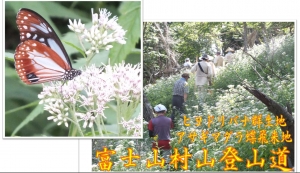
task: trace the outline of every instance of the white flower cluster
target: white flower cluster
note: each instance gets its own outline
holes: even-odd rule
[[[202,159],[204,151],[203,153],[203,150],[200,150],[196,152],[193,156],[194,159]]]
[[[104,49],[108,50],[112,47],[111,43],[116,42],[120,43],[121,44],[126,44],[125,37],[124,37],[126,32],[117,22],[118,19],[115,15],[113,18],[109,19],[111,13],[106,10],[108,9],[99,9],[99,16],[97,13],[93,13],[93,8],[92,11],[92,26],[88,29],[86,29],[84,24],[82,24],[80,18],[77,23],[76,19],[75,18],[73,23],[70,18],[69,21],[70,25],[68,25],[69,29],[73,31],[78,34],[81,34],[80,39],[84,39],[87,42],[91,44],[91,45],[90,49],[86,51],[87,56],[88,55],[92,53],[98,53],[100,49]]]
[[[135,119],[128,120],[130,121],[125,121],[123,118],[121,123],[123,127],[127,130],[127,134],[131,134],[135,137],[141,137],[141,135],[142,123],[141,125],[142,118],[140,113],[139,116],[134,118]],[[131,145],[134,145],[132,144],[128,143]]]
[[[63,122],[67,128],[68,126],[68,125],[66,117],[69,115],[68,110],[70,108],[64,108],[64,107],[61,100],[59,99],[51,98],[53,99],[47,99],[46,102],[48,102],[47,105],[45,105],[44,109],[48,111],[53,116],[50,116],[46,119],[51,120],[55,121],[53,122],[58,122],[58,125],[61,125]]]
[[[44,103],[44,109],[52,114],[48,119],[58,123],[58,125],[64,123],[67,128],[68,126],[68,120],[75,119],[69,116],[70,114],[75,115],[79,120],[77,121],[84,121],[83,126],[84,128],[93,126],[95,119],[99,116],[105,118],[104,114],[105,104],[117,97],[122,97],[124,101],[128,101],[131,102],[134,98],[136,102],[140,102],[141,86],[141,80],[138,71],[140,71],[140,65],[133,66],[129,65],[125,65],[125,63],[117,64],[117,68],[113,68],[109,65],[102,68],[98,68],[93,65],[84,70],[81,75],[63,84],[60,82],[53,82],[48,86],[44,85],[43,90],[38,96],[41,100],[40,104]],[[138,122],[135,118],[134,123]],[[128,85],[130,89],[127,88]]]
[[[142,87],[142,80],[140,76],[141,71],[140,64],[135,65],[133,66],[130,64],[124,65],[126,64],[122,63],[120,64],[112,66],[114,67],[109,66],[106,68],[106,72],[111,74],[111,80],[115,87],[114,86],[115,97],[119,98],[123,101],[133,101],[140,100],[141,93]]]

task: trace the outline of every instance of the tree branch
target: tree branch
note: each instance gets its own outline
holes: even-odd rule
[[[269,85],[259,73],[260,72],[256,72],[258,71],[251,65],[252,68],[257,74],[265,84],[266,85],[269,87],[271,87]],[[271,89],[272,94],[275,95],[273,91]]]
[[[268,110],[274,114],[274,116],[280,116],[282,115],[285,120],[286,124],[286,126],[280,126],[282,132],[286,133],[288,132],[291,136],[292,142],[285,142],[285,144],[290,152],[289,157],[290,160],[292,165],[289,165],[289,167],[293,167],[294,165],[294,139],[295,141],[294,134],[294,119],[291,113],[290,113],[284,108],[281,105],[274,101],[263,93],[258,90],[247,85],[243,85],[244,88],[258,99],[267,106]]]
[[[278,79],[283,80],[280,76],[275,73],[273,69],[271,69],[264,65],[258,60],[253,56],[247,52],[242,52],[249,56],[256,62],[263,67],[271,71],[271,73],[275,75]],[[287,81],[288,79],[291,83],[292,81],[291,82],[288,78]]]

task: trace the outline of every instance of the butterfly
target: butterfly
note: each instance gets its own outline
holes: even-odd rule
[[[61,80],[65,81],[67,80],[71,80],[75,77],[81,74],[80,70],[73,69],[71,64],[70,59],[62,43],[53,29],[50,25],[42,16],[35,12],[29,9],[21,8],[18,13],[16,17],[16,21],[18,29],[20,33],[20,43],[17,47],[14,55],[15,63],[15,68],[19,76],[24,83],[29,84],[37,84],[52,81]]]

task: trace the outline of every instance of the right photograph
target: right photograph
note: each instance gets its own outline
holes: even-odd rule
[[[110,171],[254,171],[294,171],[295,135],[294,129],[295,101],[295,21],[275,22],[249,22],[245,21],[223,22],[143,22],[143,108],[144,128],[143,139],[94,139],[92,148],[93,152],[92,166],[94,171],[101,170],[110,162]],[[104,158],[104,152],[108,153],[112,156]]]

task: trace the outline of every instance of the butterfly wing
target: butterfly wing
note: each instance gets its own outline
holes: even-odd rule
[[[37,13],[29,9],[21,8],[23,9],[20,9],[17,15],[17,19],[16,20],[17,26],[20,32],[20,38],[21,42],[23,42],[27,40],[35,40],[45,44],[58,54],[65,62],[67,64],[71,67],[65,70],[69,70],[72,68],[70,60],[66,51],[63,45],[55,32],[48,22],[41,16]]]
[[[19,44],[16,49],[15,58],[15,67],[18,74],[22,81],[27,84],[33,84],[42,83],[55,80],[60,80],[64,77],[66,70],[65,70],[68,66],[60,57],[57,53],[47,46],[37,41],[33,40],[28,40]]]
[[[18,12],[16,22],[18,28],[20,32],[20,38],[21,42],[16,49],[16,52],[14,56],[15,60],[15,67],[18,74],[24,83],[29,84],[34,84],[57,80],[71,80],[76,76],[81,74],[81,70],[76,70],[72,68],[70,60],[60,40],[56,34],[53,29],[45,19],[35,12],[31,10],[23,8]]]

